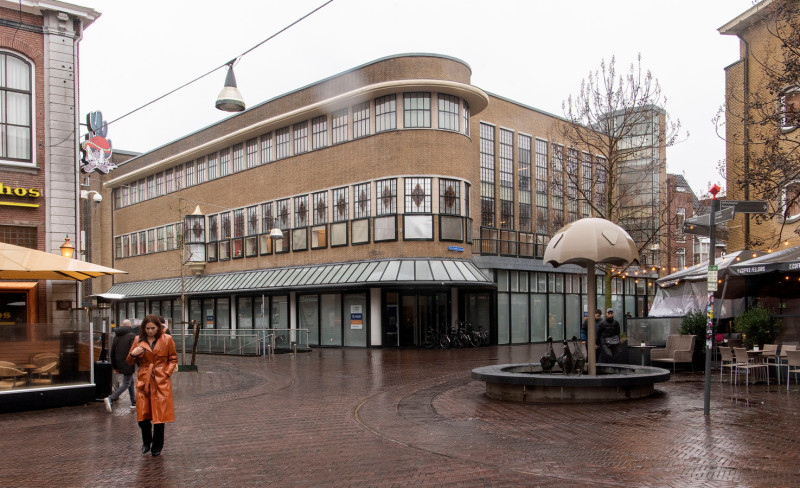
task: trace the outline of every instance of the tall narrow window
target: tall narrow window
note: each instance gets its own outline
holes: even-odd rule
[[[531,211],[532,206],[531,191],[531,137],[523,134],[518,134],[518,154],[519,194],[519,227],[522,232],[532,232]]]
[[[251,236],[258,234],[258,226],[259,222],[258,215],[258,207],[254,205],[254,206],[247,207],[246,212],[247,212],[246,221],[246,235]]]
[[[281,159],[286,158],[290,156],[290,146],[291,132],[289,126],[276,130],[275,136],[276,142],[275,141],[276,151],[276,159]]]
[[[431,98],[430,93],[418,92],[404,94],[404,127],[409,128],[431,127]]]
[[[231,230],[231,211],[227,211],[220,214],[220,238],[223,240],[231,238],[232,231]]]
[[[215,151],[207,156],[208,176],[208,180],[213,180],[219,178],[220,174],[219,175],[218,160],[218,155]]]
[[[348,108],[343,108],[345,109],[338,110],[332,113],[332,143],[337,144],[345,142],[348,140]]]
[[[431,192],[431,178],[405,178],[405,213],[430,213],[432,197]]]
[[[781,112],[781,126],[784,131],[789,131],[797,128],[800,123],[800,88],[794,87],[781,92],[779,103],[779,108]]]
[[[233,145],[232,150],[232,169],[234,173],[244,170],[244,143]]]
[[[514,221],[514,181],[513,158],[513,131],[505,129],[500,129],[499,159],[500,193],[500,228],[510,230],[515,228]]]
[[[370,183],[362,183],[364,184],[355,185],[353,189],[354,199],[354,219],[366,218],[371,216]]]
[[[393,94],[375,99],[375,129],[376,133],[396,129],[396,96]]]
[[[185,187],[190,187],[195,185],[195,164],[193,160],[192,162],[188,162],[185,166]]]
[[[480,166],[481,188],[481,226],[490,227],[495,227],[495,146],[495,127],[485,123],[480,123]]]
[[[332,202],[333,208],[333,221],[336,222],[344,221],[348,220],[349,213],[348,202],[348,187],[333,189],[333,198]]]
[[[308,121],[304,121],[293,125],[294,152],[295,155],[304,153],[308,151]]]
[[[278,200],[276,211],[276,227],[283,229],[290,229],[290,201],[287,197],[287,199]]]
[[[561,228],[565,225],[564,214],[564,149],[563,145],[552,143],[552,163],[551,167],[552,187],[552,214],[551,219],[554,231]]]
[[[245,220],[244,209],[237,209],[233,211],[233,237],[243,237],[245,234]]]
[[[165,185],[164,184],[165,180],[163,171],[156,174],[156,179],[155,196],[160,196],[164,194],[164,189]]]
[[[606,203],[606,159],[598,155],[596,158],[597,163],[596,174],[596,207],[599,211],[601,216],[605,216],[607,214]]]
[[[0,53],[0,111],[0,158],[9,162],[28,163],[33,162],[32,151],[33,140],[32,123],[32,112],[31,65],[19,57],[9,53]]]
[[[273,229],[274,225],[273,202],[263,203],[261,206],[262,232],[265,233],[269,233]]]
[[[454,180],[441,178],[439,181],[439,211],[441,214],[456,215],[461,215],[460,204],[460,200],[461,194],[460,190],[461,186],[459,180]]]
[[[313,214],[312,220],[314,225],[327,223],[328,219],[327,217],[328,213],[328,192],[326,191],[314,193],[312,196]]]
[[[369,102],[363,102],[353,107],[353,139],[364,137],[369,135],[369,121],[370,117],[369,108]]]
[[[549,235],[548,202],[548,145],[547,141],[537,138],[535,142],[536,152],[535,156],[536,172],[536,232],[539,234]]]
[[[454,96],[439,94],[438,97],[438,128],[446,130],[459,131],[459,98]]]
[[[308,226],[308,212],[309,208],[308,201],[308,195],[302,195],[294,198],[294,206],[295,212],[294,227],[299,228]]]
[[[469,104],[465,99],[463,102],[462,116],[463,114],[463,124],[464,132],[468,137],[470,134],[470,109]]]
[[[581,172],[581,217],[586,218],[590,216],[590,202],[592,198],[593,172],[593,164],[592,157],[587,151],[582,153],[583,158]]]
[[[316,150],[327,146],[327,115],[322,115],[312,119],[312,150]]]
[[[273,161],[273,141],[272,134],[271,132],[261,136],[261,164],[265,164]]]
[[[173,177],[174,169],[168,169],[164,172],[164,176],[165,192],[170,193],[174,191],[173,182]]]
[[[198,184],[204,183],[208,178],[206,169],[207,167],[206,161],[204,157],[196,159],[195,166],[195,175],[197,183]]]
[[[174,172],[174,190],[177,191],[181,190],[184,186],[184,165],[181,164],[175,167]]]
[[[380,180],[376,182],[376,215],[389,215],[397,213],[397,196],[396,179],[392,178],[393,179]]]
[[[141,202],[145,201],[147,199],[146,184],[146,179],[142,179],[137,182],[138,189],[138,201]]]
[[[219,152],[219,177],[224,177],[231,174],[231,148],[225,148]]]
[[[258,165],[258,138],[254,138],[246,141],[246,168],[252,168]]]
[[[579,176],[578,171],[579,166],[578,159],[579,157],[577,149],[573,148],[568,148],[567,171],[567,189],[568,223],[576,221],[578,218],[578,180]]]
[[[155,197],[156,196],[155,189],[155,177],[153,176],[148,176],[146,182],[147,180],[147,199],[151,199]]]

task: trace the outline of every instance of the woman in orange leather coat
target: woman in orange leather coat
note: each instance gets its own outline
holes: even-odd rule
[[[143,439],[142,453],[151,452],[152,456],[159,456],[164,445],[164,423],[174,422],[174,415],[171,376],[177,368],[177,355],[174,341],[170,335],[164,334],[159,319],[154,315],[147,315],[140,326],[140,333],[133,343],[126,360],[129,364],[138,363],[138,370],[136,384],[136,396],[137,418]]]

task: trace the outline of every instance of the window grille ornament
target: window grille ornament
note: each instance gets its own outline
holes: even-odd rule
[[[298,222],[301,226],[305,225],[306,221],[307,210],[306,205],[304,201],[303,201],[299,203],[297,211],[298,215]]]
[[[324,218],[326,214],[327,206],[325,201],[324,198],[320,197],[317,202],[317,214],[319,218],[320,219],[324,219]]]
[[[420,184],[418,182],[415,187],[412,191],[412,200],[418,209],[423,203],[425,199],[425,193]]]
[[[359,197],[360,201],[359,203],[359,207],[362,213],[365,213],[367,209],[368,201],[368,197],[364,188],[360,192]]]
[[[288,220],[289,212],[288,208],[286,204],[283,204],[279,213],[279,219],[281,223],[281,228],[283,228]]]
[[[199,222],[200,221],[195,221],[193,228],[192,226],[192,231],[194,235],[195,238],[198,239],[201,237],[202,232],[202,228]]]
[[[337,212],[340,217],[344,217],[346,212],[346,201],[344,197],[340,195],[338,199],[336,204]]]
[[[448,209],[452,209],[454,207],[456,200],[455,195],[455,191],[453,185],[448,185],[445,191],[445,204]]]
[[[392,192],[390,187],[387,183],[383,188],[382,193],[382,203],[384,207],[384,211],[391,208],[390,207],[392,200]]]

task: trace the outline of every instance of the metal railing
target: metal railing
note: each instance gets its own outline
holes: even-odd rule
[[[269,356],[276,352],[292,352],[296,354],[298,349],[309,349],[309,329],[259,329],[200,329],[199,334],[197,352],[204,354],[215,354],[249,356]],[[172,335],[179,353],[183,350],[183,341],[186,340],[186,352],[191,353],[193,338],[192,331],[186,330],[183,335],[175,330]]]

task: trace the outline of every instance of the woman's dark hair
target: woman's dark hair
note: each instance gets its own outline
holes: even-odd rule
[[[140,325],[139,332],[139,340],[147,343],[147,334],[145,329],[147,324],[152,323],[156,325],[156,329],[155,339],[157,340],[161,337],[162,333],[162,328],[161,323],[158,317],[154,315],[150,314],[145,316],[145,317]]]

